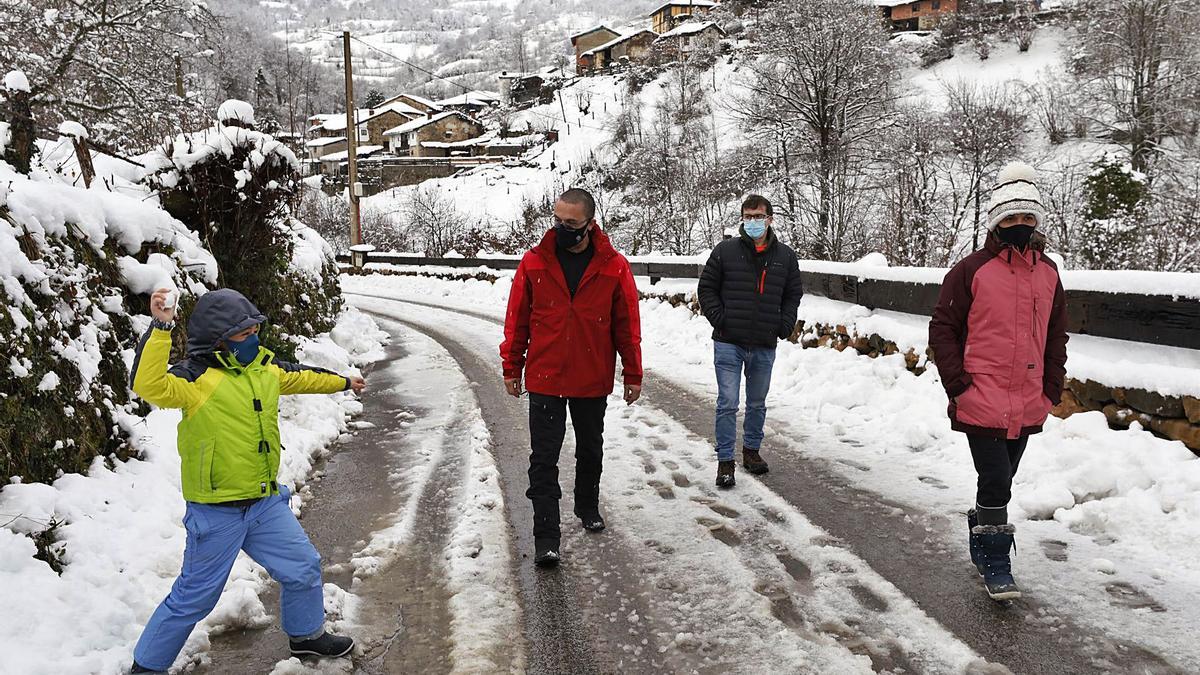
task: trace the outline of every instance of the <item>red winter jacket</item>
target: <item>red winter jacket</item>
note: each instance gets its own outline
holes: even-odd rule
[[[548,232],[537,246],[524,255],[512,284],[504,328],[505,338],[500,347],[505,379],[518,379],[525,370],[525,388],[530,392],[553,396],[587,398],[605,397],[613,392],[616,356],[620,352],[625,384],[640,384],[642,379],[640,340],[639,295],[627,260],[613,248],[607,236],[595,226],[590,235],[594,254],[572,299],[556,253],[555,231]]]
[[[929,341],[945,390],[950,398],[949,413],[953,430],[1008,439],[1039,432],[1051,408],[1061,400],[1067,355],[1066,313],[1063,288],[1055,264],[1034,247],[1022,252],[989,235],[985,248],[963,259],[946,275],[929,328]]]

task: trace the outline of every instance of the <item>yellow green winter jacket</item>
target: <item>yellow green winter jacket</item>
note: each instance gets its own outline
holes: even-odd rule
[[[183,408],[183,418],[178,427],[178,449],[181,459],[183,497],[190,502],[215,503],[266,496],[279,492],[276,483],[281,448],[278,421],[278,396],[290,394],[326,394],[346,390],[349,380],[327,371],[276,361],[272,352],[262,347],[257,358],[244,368],[227,354],[213,353],[208,360],[191,358],[168,372],[171,332],[153,327],[139,346],[133,377],[133,390],[146,401],[163,408]]]

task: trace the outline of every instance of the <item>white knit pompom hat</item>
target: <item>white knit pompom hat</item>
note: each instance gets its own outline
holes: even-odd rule
[[[1031,166],[1021,162],[1011,162],[1000,171],[987,208],[987,227],[990,232],[1006,217],[1013,214],[1029,213],[1035,216],[1038,228],[1045,221],[1045,209],[1042,204],[1040,193],[1036,185],[1038,174]]]

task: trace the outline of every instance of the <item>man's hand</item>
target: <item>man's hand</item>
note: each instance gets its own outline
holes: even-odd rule
[[[150,302],[150,310],[152,317],[162,323],[170,324],[174,322],[175,318],[175,307],[166,307],[165,305],[172,291],[166,288],[160,288],[151,295]]]
[[[519,378],[514,379],[504,378],[505,385],[508,395],[515,397],[519,397],[522,395],[521,382]]]
[[[641,385],[626,384],[624,388],[624,399],[627,404],[632,404],[637,401],[640,397],[642,389]]]
[[[366,386],[365,379],[361,377],[353,376],[349,378],[352,391],[356,394],[361,394],[365,390]]]

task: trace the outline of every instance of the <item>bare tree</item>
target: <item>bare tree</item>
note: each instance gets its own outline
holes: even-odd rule
[[[468,224],[465,216],[459,212],[452,201],[434,188],[428,187],[417,187],[404,205],[403,213],[412,243],[421,245],[426,256],[440,257],[456,247],[468,229]]]
[[[855,176],[869,160],[869,143],[893,123],[895,95],[891,85],[894,61],[886,35],[875,9],[850,0],[806,0],[797,3],[779,4],[773,30],[761,39],[761,57],[749,66],[751,74],[747,95],[733,103],[734,111],[752,134],[761,139],[782,137],[787,172],[798,171],[804,190],[796,205],[803,206],[812,229],[808,235],[812,256],[837,260],[848,255],[848,227],[857,221],[856,215],[845,208],[858,202],[838,190],[856,186]]]
[[[1134,169],[1149,173],[1166,137],[1178,132],[1195,117],[1200,69],[1200,8],[1193,0],[1093,0],[1088,8],[1089,21],[1079,29],[1075,44],[1075,69],[1091,101],[1091,121],[1127,147]]]
[[[943,84],[949,107],[946,118],[949,143],[955,152],[959,169],[966,180],[966,205],[971,206],[972,238],[972,251],[980,248],[981,224],[981,212],[984,178],[999,168],[1004,161],[1014,156],[1021,145],[1024,116],[1016,110],[1011,98],[1003,88],[992,86],[982,86],[964,80]]]

